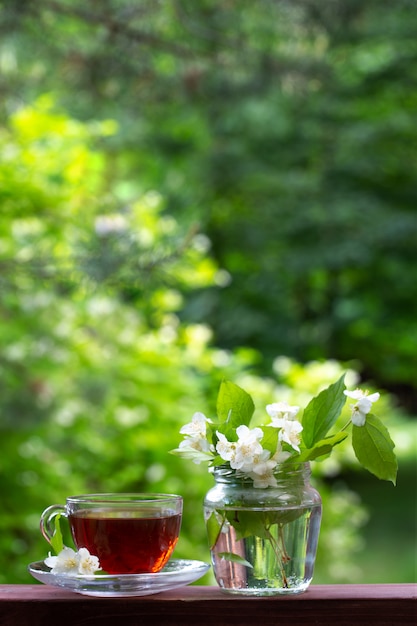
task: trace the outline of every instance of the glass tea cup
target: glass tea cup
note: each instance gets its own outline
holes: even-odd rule
[[[47,541],[51,542],[55,528],[54,517],[59,514],[65,516],[68,520],[72,536],[77,549],[87,548],[91,554],[98,557],[102,570],[110,574],[154,573],[160,571],[170,559],[178,539],[181,525],[183,500],[181,496],[172,494],[118,493],[102,493],[67,497],[65,506],[56,504],[50,506],[42,513],[40,523],[41,532]]]

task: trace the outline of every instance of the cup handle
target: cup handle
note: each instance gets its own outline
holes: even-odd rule
[[[59,514],[67,516],[67,512],[65,506],[56,504],[54,504],[45,509],[42,514],[40,520],[40,529],[44,538],[50,543],[53,537],[55,530],[54,518]]]

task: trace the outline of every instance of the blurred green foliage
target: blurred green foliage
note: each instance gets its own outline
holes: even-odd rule
[[[87,146],[97,133],[110,131],[108,125],[90,128],[51,110],[49,99],[42,99],[35,107],[20,111],[1,135],[3,154],[9,155],[0,168],[4,196],[0,243],[2,252],[1,343],[0,377],[2,514],[0,539],[1,582],[27,582],[24,564],[42,557],[48,548],[38,532],[39,514],[52,502],[64,502],[66,495],[83,492],[160,490],[185,494],[184,526],[177,554],[207,559],[207,548],[201,516],[201,500],[211,481],[204,467],[192,466],[167,453],[179,443],[179,429],[196,410],[213,411],[220,379],[233,378],[253,394],[259,406],[279,397],[303,404],[317,389],[339,377],[342,367],[337,363],[298,365],[285,358],[276,359],[274,376],[261,378],[255,374],[256,353],[244,349],[233,353],[210,346],[211,333],[208,327],[181,323],[176,313],[181,306],[180,285],[210,284],[215,280],[216,266],[198,251],[198,236],[191,237],[187,248],[177,258],[169,248],[177,244],[178,224],[161,211],[162,200],[156,193],[139,197],[119,213],[101,214],[100,186],[105,180],[105,156]],[[354,553],[361,545],[359,529],[367,517],[354,493],[345,488],[333,497],[321,471],[317,471],[326,510],[321,543],[322,574],[337,580],[350,580],[354,566]],[[133,262],[144,264],[136,277],[142,284],[142,296],[126,302],[126,287],[133,285],[132,249],[137,250]],[[346,449],[326,467],[324,476],[335,474],[353,462]],[[149,251],[165,250],[156,263],[157,275],[143,277]],[[103,246],[108,259],[118,255],[109,273],[103,274]],[[111,199],[116,210],[117,193]],[[411,453],[408,443],[402,453]]]
[[[405,419],[403,409],[416,413],[416,240],[415,187],[417,14],[408,0],[381,9],[379,2],[301,0],[274,2],[167,0],[107,0],[87,4],[79,0],[0,0],[0,215],[0,483],[3,503],[0,519],[0,582],[30,582],[24,567],[48,550],[37,529],[41,509],[78,491],[164,490],[185,494],[184,524],[177,555],[208,560],[200,502],[212,482],[204,467],[191,466],[167,453],[179,443],[178,429],[199,409],[210,415],[223,376],[247,388],[260,403],[287,398],[301,405],[348,367],[353,384],[356,372],[397,395],[384,395],[377,413],[388,421],[400,457],[399,494],[387,484],[378,485],[380,500],[391,503],[401,519],[392,517],[360,502],[354,460],[347,446],[314,470],[325,504],[316,581],[365,582],[378,573],[365,568],[373,558],[360,559],[364,524],[388,532],[395,552],[407,552],[415,534],[409,497],[414,492],[415,423]],[[386,572],[385,582],[410,581],[415,575],[412,562]]]
[[[106,0],[86,6],[84,0],[2,0],[3,14],[0,24],[3,110],[6,114],[42,93],[52,91],[70,114],[79,119],[116,119],[120,132],[103,140],[103,147],[113,158],[107,172],[109,191],[122,179],[139,181],[143,191],[155,188],[165,198],[166,209],[184,224],[196,222],[211,242],[211,253],[224,272],[219,285],[189,294],[181,318],[211,325],[218,345],[230,348],[249,345],[261,351],[267,373],[276,354],[286,354],[302,361],[318,358],[357,359],[364,375],[397,392],[412,411],[417,407],[416,370],[417,312],[414,283],[417,272],[415,246],[417,236],[416,191],[417,17],[413,0],[399,0],[383,8],[378,0],[278,0],[229,0],[165,0]]]

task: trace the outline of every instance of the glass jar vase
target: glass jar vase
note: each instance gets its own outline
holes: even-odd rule
[[[276,487],[255,488],[251,479],[238,471],[222,466],[214,468],[213,472],[216,484],[207,494],[204,501],[204,514],[215,577],[220,588],[228,593],[261,596],[302,593],[307,589],[312,579],[321,519],[321,499],[319,494],[310,484],[310,467],[308,463],[291,464],[287,463],[278,466],[274,472]]]

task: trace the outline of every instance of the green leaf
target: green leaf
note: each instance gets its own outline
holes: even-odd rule
[[[225,460],[219,455],[215,455],[217,456],[213,457],[211,463],[210,461],[210,466],[213,467],[221,466],[225,464]]]
[[[270,426],[266,426],[262,428],[264,435],[261,442],[263,448],[271,452],[271,455],[274,455],[277,449],[278,441],[278,433],[279,435],[278,429]]]
[[[398,466],[396,457],[393,451],[395,445],[391,438],[387,429],[383,423],[374,414],[368,414],[364,426],[357,426],[353,425],[352,434],[352,444],[356,457],[363,467],[380,479],[390,480],[395,486]]]
[[[251,536],[257,536],[264,539],[270,539],[269,526],[269,520],[267,514],[261,511],[253,511],[235,510],[233,511],[226,511],[226,516],[229,522],[236,530],[236,539],[239,540]]]
[[[206,527],[208,539],[210,550],[212,550],[216,544],[223,524],[223,520],[219,521],[217,513],[213,511],[209,517],[206,522]]]
[[[251,536],[255,536],[264,539],[271,540],[271,532],[270,530],[273,525],[284,525],[296,520],[303,514],[303,510],[296,509],[285,509],[278,511],[241,510],[237,509],[224,512],[229,524],[234,527],[236,534],[236,540],[244,539]]]
[[[313,447],[309,449],[303,450],[297,459],[297,461],[302,462],[310,461],[329,454],[332,450],[334,446],[339,444],[347,438],[348,434],[345,432],[340,432],[333,435],[325,438],[317,442]]]
[[[250,563],[245,559],[239,555],[231,552],[220,552],[222,553],[217,553],[217,556],[236,563],[243,565],[247,567],[253,568],[253,565]]]
[[[63,538],[62,533],[60,525],[60,520],[61,516],[59,513],[55,518],[55,531],[53,536],[50,542],[53,549],[56,554],[58,554],[64,549]]]
[[[304,514],[306,510],[295,508],[284,509],[280,511],[269,511],[267,514],[268,521],[267,526],[268,531],[272,525],[277,525],[283,526],[296,520]]]
[[[213,454],[209,452],[205,452],[197,450],[191,447],[184,447],[171,450],[169,453],[175,456],[177,456],[195,461],[199,462],[198,463],[206,461],[211,461],[213,457]]]
[[[229,381],[223,381],[220,387],[217,400],[217,412],[220,424],[227,424],[227,427],[235,429],[240,425],[244,425],[248,426],[252,417],[255,408],[251,396],[245,391],[235,384]]]
[[[303,427],[302,438],[304,444],[306,448],[311,449],[318,442],[324,438],[339,416],[346,400],[344,393],[345,388],[343,375],[340,379],[321,392],[311,400],[304,411],[302,422]]]

